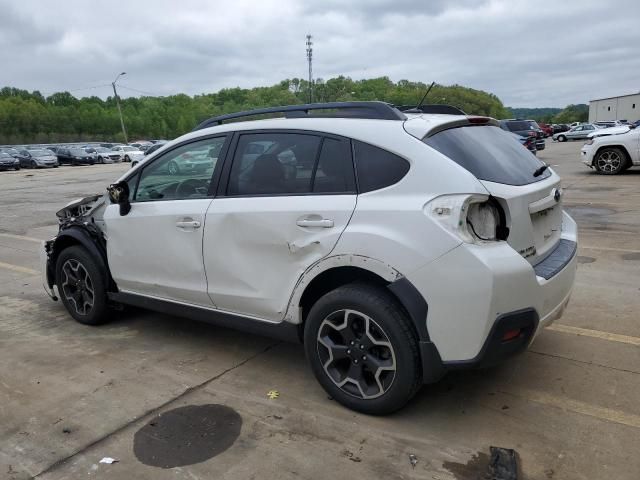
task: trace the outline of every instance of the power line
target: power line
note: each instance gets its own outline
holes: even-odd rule
[[[146,95],[153,96],[163,96],[158,94],[141,90],[130,87],[120,84],[119,83],[120,88],[122,88],[139,93]]]

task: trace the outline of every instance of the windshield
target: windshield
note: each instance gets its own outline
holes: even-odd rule
[[[78,155],[82,156],[86,155],[86,152],[84,150],[80,149],[72,149],[71,148],[70,153],[74,155]]]
[[[52,156],[53,154],[51,151],[47,150],[29,150],[29,152],[31,155],[35,157]]]
[[[7,153],[4,152],[0,152],[0,158],[10,158],[12,159],[13,157]]]
[[[513,132],[516,131],[531,130],[531,126],[528,122],[524,121],[509,121],[505,123],[508,129],[508,130]]]
[[[136,148],[127,146],[128,147],[123,147],[123,150],[126,151],[134,151],[138,150]]]
[[[540,161],[509,134],[498,127],[490,126],[467,126],[444,130],[422,141],[446,156],[482,180],[511,185],[524,185],[536,182],[548,177],[552,174],[548,169],[537,177],[532,174],[545,163]]]

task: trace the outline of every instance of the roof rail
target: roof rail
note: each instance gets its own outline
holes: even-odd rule
[[[466,113],[460,109],[456,107],[450,105],[442,104],[428,104],[418,107],[409,105],[397,106],[396,108],[402,112],[411,113],[445,114],[452,115],[466,115]]]
[[[406,120],[406,116],[391,104],[379,101],[363,101],[359,102],[333,102],[283,106],[258,109],[222,115],[205,120],[196,127],[194,131],[213,126],[219,125],[226,121],[230,120],[259,115],[280,113],[284,113],[286,118],[297,118],[309,116],[317,117],[350,118],[376,119],[391,120]],[[338,112],[332,112],[328,114],[320,115],[310,115],[310,112],[316,110],[338,110]]]

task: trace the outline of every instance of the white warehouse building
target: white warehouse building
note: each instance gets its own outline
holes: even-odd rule
[[[590,100],[589,105],[589,122],[612,120],[626,120],[633,122],[640,119],[640,93],[635,93],[621,96]]]

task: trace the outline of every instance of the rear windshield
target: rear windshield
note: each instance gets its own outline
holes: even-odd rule
[[[549,168],[539,176],[534,178],[534,172],[544,164],[539,160],[508,133],[497,127],[491,126],[466,126],[445,130],[425,139],[425,143],[446,156],[470,172],[479,179],[499,183],[511,185],[523,185],[533,183],[549,177],[550,173]]]
[[[509,131],[516,131],[531,130],[532,127],[529,122],[525,121],[509,121],[505,123]]]

